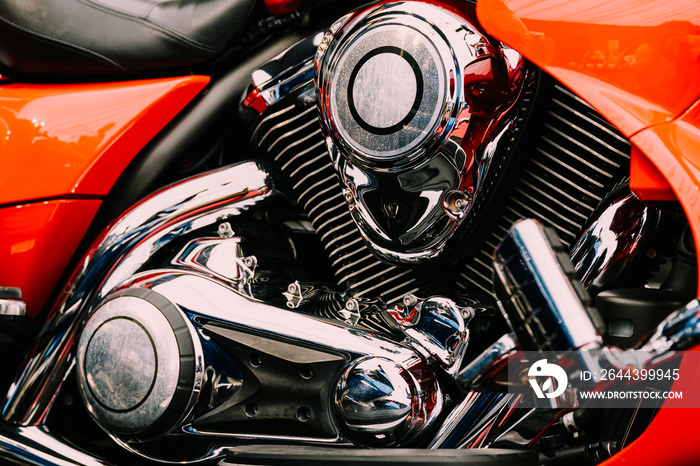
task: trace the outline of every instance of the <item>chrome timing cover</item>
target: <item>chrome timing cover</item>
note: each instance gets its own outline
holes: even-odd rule
[[[90,318],[79,340],[77,366],[80,392],[89,410],[111,432],[134,435],[140,440],[158,437],[171,431],[192,408],[202,385],[203,371],[203,351],[195,330],[179,309],[159,294],[147,289],[131,289],[114,293]]]
[[[333,25],[318,48],[315,60],[315,76],[322,127],[331,156],[345,189],[345,199],[362,234],[377,255],[392,262],[415,263],[430,261],[440,256],[481,193],[490,164],[513,120],[507,113],[516,101],[523,83],[523,63],[520,55],[487,37],[476,24],[473,4],[463,4],[459,10],[422,2],[399,2],[382,4],[347,15]]]

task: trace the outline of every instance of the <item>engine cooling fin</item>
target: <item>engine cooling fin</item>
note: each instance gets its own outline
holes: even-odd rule
[[[526,218],[536,218],[544,224],[554,228],[568,250],[572,247],[584,225],[600,203],[621,179],[629,173],[630,145],[629,141],[584,101],[560,85],[555,85],[542,130],[508,201],[496,228],[490,233],[479,251],[464,263],[458,275],[457,285],[464,290],[475,287],[490,293],[493,288],[493,253],[497,245],[515,221]]]
[[[347,208],[336,173],[331,164],[314,104],[297,100],[292,102],[288,101],[267,110],[254,130],[253,140],[257,148],[269,154],[291,188],[299,204],[308,216],[327,253],[338,284],[348,290],[353,296],[378,298],[389,304],[398,303],[406,294],[417,293],[424,288],[425,276],[411,269],[394,266],[379,261],[366,246]]]

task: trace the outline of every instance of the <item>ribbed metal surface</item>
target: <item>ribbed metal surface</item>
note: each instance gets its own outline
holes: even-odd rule
[[[459,275],[458,286],[465,289],[475,286],[487,292],[492,292],[492,261],[494,249],[515,221],[525,218],[535,218],[555,228],[564,244],[571,247],[590,216],[604,197],[629,171],[630,146],[628,140],[607,122],[582,100],[561,86],[555,86],[554,93],[542,132],[535,145],[534,151],[515,187],[496,229],[488,237],[481,250],[465,263]]]
[[[594,210],[605,196],[629,171],[629,142],[586,103],[563,87],[555,86],[543,129],[496,227],[489,235],[480,250],[453,273],[458,287],[468,291],[472,286],[492,294],[493,250],[515,221],[525,218],[535,218],[555,228],[566,246],[570,247]],[[424,281],[418,272],[385,264],[376,259],[365,245],[347,209],[336,173],[332,166],[318,122],[315,106],[299,101],[271,111],[257,125],[253,139],[261,149],[272,155],[284,174],[288,177],[299,203],[308,215],[327,252],[338,283],[360,297],[379,298],[389,303],[395,303],[408,293],[420,293]]]
[[[316,114],[316,107],[298,102],[280,109],[272,111],[260,121],[254,131],[253,140],[257,142],[258,147],[271,155],[282,172],[288,179],[300,205],[308,215],[328,255],[339,285],[350,290],[353,296],[379,298],[390,304],[398,302],[405,294],[419,292],[418,275],[410,269],[404,269],[382,263],[367,248],[348,210],[336,173],[331,164]]]

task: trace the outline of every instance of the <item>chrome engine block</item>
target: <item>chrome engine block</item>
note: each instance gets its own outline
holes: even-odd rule
[[[253,163],[244,163],[180,183],[157,194],[130,211],[108,231],[78,281],[96,280],[103,282],[88,306],[81,306],[86,290],[66,298],[65,307],[87,318],[77,346],[77,377],[81,396],[94,420],[118,443],[141,456],[165,461],[183,458],[182,448],[172,458],[163,446],[177,437],[180,444],[192,444],[186,455],[189,460],[205,459],[241,441],[266,441],[377,446],[408,445],[420,441],[442,415],[445,393],[439,374],[454,374],[460,367],[468,337],[466,326],[474,311],[441,297],[418,300],[391,311],[377,309],[403,338],[372,333],[352,325],[291,310],[285,301],[291,287],[280,278],[284,275],[277,257],[264,248],[257,250],[250,219],[276,199],[267,175]],[[349,313],[359,303],[339,295]],[[196,441],[204,438],[217,439],[203,446]]]

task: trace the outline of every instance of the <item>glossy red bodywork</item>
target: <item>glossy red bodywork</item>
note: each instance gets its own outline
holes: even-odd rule
[[[697,99],[700,81],[700,9],[695,0],[650,0],[642,5],[637,0],[576,0],[564,2],[552,0],[480,0],[477,4],[478,16],[485,29],[518,51],[583,97],[628,137],[647,126],[670,121],[681,114]]]
[[[3,285],[21,288],[28,311],[34,314],[40,309],[63,273],[67,265],[82,239],[101,203],[99,200],[55,200],[30,204],[7,207],[0,209],[0,240],[3,246],[0,250],[0,281]]]
[[[637,133],[630,138],[634,146],[639,149],[640,155],[653,169],[648,170],[645,175],[655,171],[662,175],[675,196],[681,204],[686,214],[695,239],[696,249],[700,248],[700,121],[697,104],[688,112],[682,116],[670,122],[653,126]],[[656,195],[663,200],[664,194]]]
[[[648,201],[678,200],[684,209],[695,238],[696,248],[700,247],[700,106],[696,102],[700,96],[700,5],[694,0],[663,1],[653,0],[642,5],[635,0],[575,0],[564,2],[549,0],[478,0],[477,10],[480,21],[487,31],[515,49],[585,99],[630,139],[632,146],[630,186],[640,199]],[[607,466],[652,464],[679,465],[700,464],[700,429],[692,419],[696,412],[678,408],[678,401],[670,400],[665,403],[649,426],[639,438],[603,464]],[[687,376],[674,384],[673,390],[696,390],[700,383],[700,374],[686,367]]]
[[[208,84],[210,78],[202,75],[174,78],[114,83],[55,85],[4,84],[0,86],[0,153],[3,159],[0,174],[0,250],[0,286],[21,287],[29,315],[36,315],[53,289],[87,230],[100,204],[100,199],[107,194],[123,171],[144,146]]]
[[[266,6],[270,12],[274,14],[279,15],[290,13],[296,9],[304,0],[265,0]]]
[[[8,84],[0,86],[0,153],[6,154],[0,174],[0,205],[12,204],[34,199],[44,199],[71,194],[92,195],[105,195],[128,164],[143,146],[157,134],[209,81],[209,77],[193,76],[189,77],[118,83],[62,85],[42,85]]]

